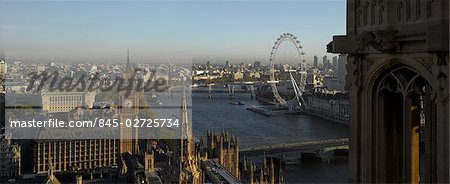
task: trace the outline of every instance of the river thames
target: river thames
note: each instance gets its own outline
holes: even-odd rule
[[[349,133],[348,126],[307,115],[298,115],[264,116],[245,109],[248,107],[260,105],[256,100],[251,100],[250,95],[243,93],[233,95],[237,99],[243,101],[246,105],[235,105],[229,104],[228,94],[222,93],[214,93],[212,99],[207,98],[208,93],[192,93],[192,117],[193,131],[196,137],[202,137],[205,141],[207,129],[211,129],[217,132],[222,128],[226,129],[230,132],[239,136],[240,144],[240,149],[254,147],[280,144],[287,143],[293,143],[302,141],[328,139],[348,137]],[[319,163],[302,163],[298,157],[294,155],[286,157],[286,167],[284,173],[286,183],[343,183],[348,181],[348,160],[333,161],[329,163],[325,162]]]

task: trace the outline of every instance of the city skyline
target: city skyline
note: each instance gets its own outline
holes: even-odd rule
[[[162,183],[220,184],[229,183],[263,184],[288,183],[450,183],[449,48],[449,0],[222,0],[69,0],[24,0],[18,1],[0,0],[3,9],[0,23],[0,183]]]
[[[0,19],[0,40],[0,51],[4,52],[7,60],[20,60],[25,62],[46,61],[71,62],[108,62],[115,63],[124,61],[126,47],[131,49],[132,59],[136,62],[156,61],[163,62],[168,60],[172,62],[199,63],[209,60],[215,63],[227,61],[234,63],[259,61],[268,62],[271,48],[278,35],[287,32],[293,33],[298,36],[306,54],[304,59],[311,62],[314,55],[326,55],[326,46],[331,35],[341,34],[345,33],[345,1],[325,1],[316,2],[312,1],[254,2],[230,2],[226,1],[214,2],[191,2],[172,1],[168,2],[113,2],[107,4],[103,2],[27,2],[2,2],[4,16]],[[310,15],[314,15],[314,20],[309,19]]]

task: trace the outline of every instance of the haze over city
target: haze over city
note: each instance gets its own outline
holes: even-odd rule
[[[0,49],[4,54],[7,60],[20,60],[24,62],[56,61],[61,62],[106,62],[117,63],[124,62],[127,47],[131,49],[131,59],[136,62],[144,62],[148,61],[165,62],[169,60],[173,62],[222,62],[227,60],[233,63],[260,61],[267,63],[273,43],[279,34],[289,32],[298,36],[305,53],[305,60],[311,62],[314,55],[322,56],[326,54],[325,45],[329,42],[332,35],[345,34],[345,1],[284,1],[280,2],[252,1],[229,2],[225,1],[213,2],[204,1],[140,2],[47,2],[15,2],[8,1],[0,3],[2,7],[2,14],[7,15],[0,17]]]
[[[450,183],[449,48],[449,0],[178,0],[169,1],[153,0],[50,1],[24,0],[20,1],[0,0],[1,13],[0,20],[0,183],[38,183],[55,184],[66,183],[205,184],[372,183]]]

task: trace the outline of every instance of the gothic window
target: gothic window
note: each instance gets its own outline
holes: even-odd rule
[[[429,121],[431,104],[431,87],[423,77],[409,68],[404,66],[400,66],[383,75],[382,79],[375,84],[379,85],[375,88],[374,111],[376,119],[374,126],[376,130],[376,140],[381,143],[376,149],[377,153],[376,158],[379,159],[376,164],[379,176],[385,176],[386,181],[400,182],[404,181],[403,173],[407,173],[413,183],[423,180],[426,171],[425,167],[429,151],[426,150],[426,145],[430,143],[425,141],[430,135],[430,125]]]

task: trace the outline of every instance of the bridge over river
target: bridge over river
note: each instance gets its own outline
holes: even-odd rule
[[[277,154],[289,152],[303,151],[322,150],[331,151],[333,147],[341,149],[342,146],[347,146],[349,139],[347,138],[340,138],[338,139],[332,139],[312,141],[308,141],[295,143],[291,143],[276,145],[259,147],[244,149],[240,149],[240,155],[253,156],[257,156],[265,154],[269,155],[272,154]]]

